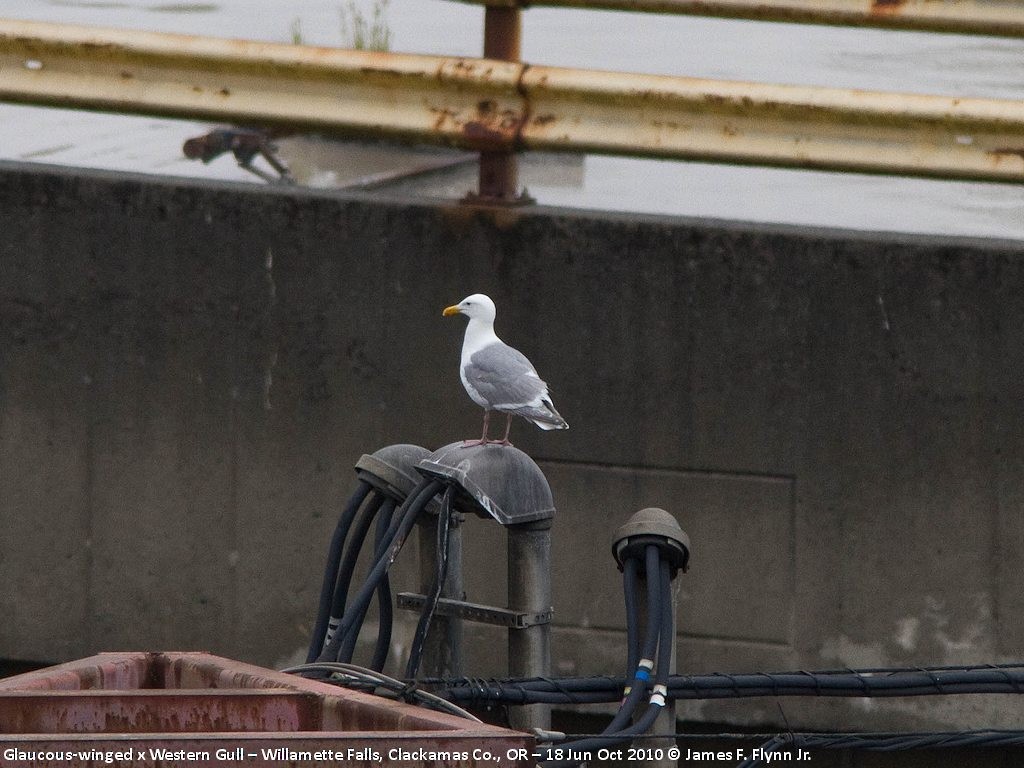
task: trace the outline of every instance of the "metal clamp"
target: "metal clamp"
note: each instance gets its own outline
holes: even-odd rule
[[[524,629],[533,626],[551,623],[553,615],[553,607],[543,612],[517,612],[512,610],[447,598],[440,598],[437,602],[436,615],[455,617],[478,623],[508,627],[514,629]],[[401,609],[420,611],[428,599],[422,594],[404,592],[397,595],[397,606]]]

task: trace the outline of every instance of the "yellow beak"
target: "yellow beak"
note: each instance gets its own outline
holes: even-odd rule
[[[453,305],[445,308],[442,314],[446,317],[458,314],[461,312],[458,306]]]

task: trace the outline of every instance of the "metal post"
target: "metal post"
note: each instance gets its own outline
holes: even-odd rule
[[[551,544],[551,519],[508,526],[508,608],[515,612],[535,614],[548,613],[551,609],[550,552]],[[508,670],[510,678],[548,676],[551,668],[550,642],[550,625],[546,621],[522,628],[510,628],[508,638]],[[521,730],[550,727],[550,705],[531,705],[513,708],[510,714],[510,725]]]
[[[483,57],[518,63],[521,53],[521,12],[520,8],[495,7],[488,6],[485,11]],[[518,162],[514,153],[506,151],[481,151],[479,163],[478,200],[493,202],[512,202],[516,200],[518,191]]]
[[[463,676],[462,643],[462,619],[456,616],[435,614],[424,644],[420,676],[450,678]],[[419,589],[424,596],[430,593],[436,573],[438,553],[437,548],[438,516],[430,513],[419,525]],[[447,577],[441,591],[441,598],[464,600],[462,564],[462,515],[452,510],[452,517],[448,535],[448,564]]]

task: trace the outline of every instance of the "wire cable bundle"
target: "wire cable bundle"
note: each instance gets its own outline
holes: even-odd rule
[[[434,710],[444,712],[477,722],[481,722],[476,716],[449,701],[409,683],[404,682],[383,674],[377,671],[355,665],[336,662],[314,662],[281,669],[282,672],[304,675],[320,675],[324,681],[344,687],[361,690],[394,699],[422,705]]]
[[[628,666],[633,672],[632,681],[623,688],[620,708],[604,731],[599,736],[561,743],[546,749],[550,759],[540,763],[547,768],[566,768],[579,765],[585,758],[577,757],[604,748],[625,743],[650,729],[665,706],[674,630],[671,587],[672,567],[657,543],[645,544],[642,550],[646,588],[646,627],[641,641],[637,628],[639,622],[638,575],[640,564],[637,552],[623,560],[623,574],[627,618]],[[631,723],[645,695],[648,699],[647,708]],[[573,755],[572,759],[562,760],[559,755]]]
[[[1024,694],[1024,663],[1002,664],[905,668],[883,668],[736,674],[672,675],[667,680],[667,698],[695,700],[787,696],[866,697],[906,697],[942,694]],[[619,699],[627,682],[624,678],[601,676],[486,681],[468,680],[430,681],[444,686],[441,690],[446,698],[463,703],[552,704],[580,704],[613,702]]]
[[[315,623],[307,655],[307,664],[330,662],[350,663],[370,602],[376,595],[379,614],[378,635],[371,664],[373,670],[381,671],[387,660],[392,630],[393,610],[388,572],[418,519],[444,484],[436,479],[423,479],[399,505],[396,499],[377,490],[362,480],[340,517],[331,540]],[[357,561],[369,532],[376,522],[372,563],[362,585],[349,600],[349,592]],[[409,660],[414,675],[436,602],[435,598],[426,602],[414,643],[415,661]],[[450,486],[444,497],[441,511],[444,521],[439,526],[447,537],[452,491]],[[445,558],[440,559],[438,577],[441,585],[446,571]],[[300,671],[323,674],[325,669],[310,669]]]

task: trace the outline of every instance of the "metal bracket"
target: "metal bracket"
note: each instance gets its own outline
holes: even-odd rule
[[[436,615],[457,617],[478,623],[507,627],[515,629],[525,629],[532,626],[550,623],[553,615],[553,608],[543,612],[518,612],[506,609],[447,598],[440,598],[437,603]],[[422,594],[403,592],[397,595],[397,605],[401,609],[420,611],[428,599]]]

